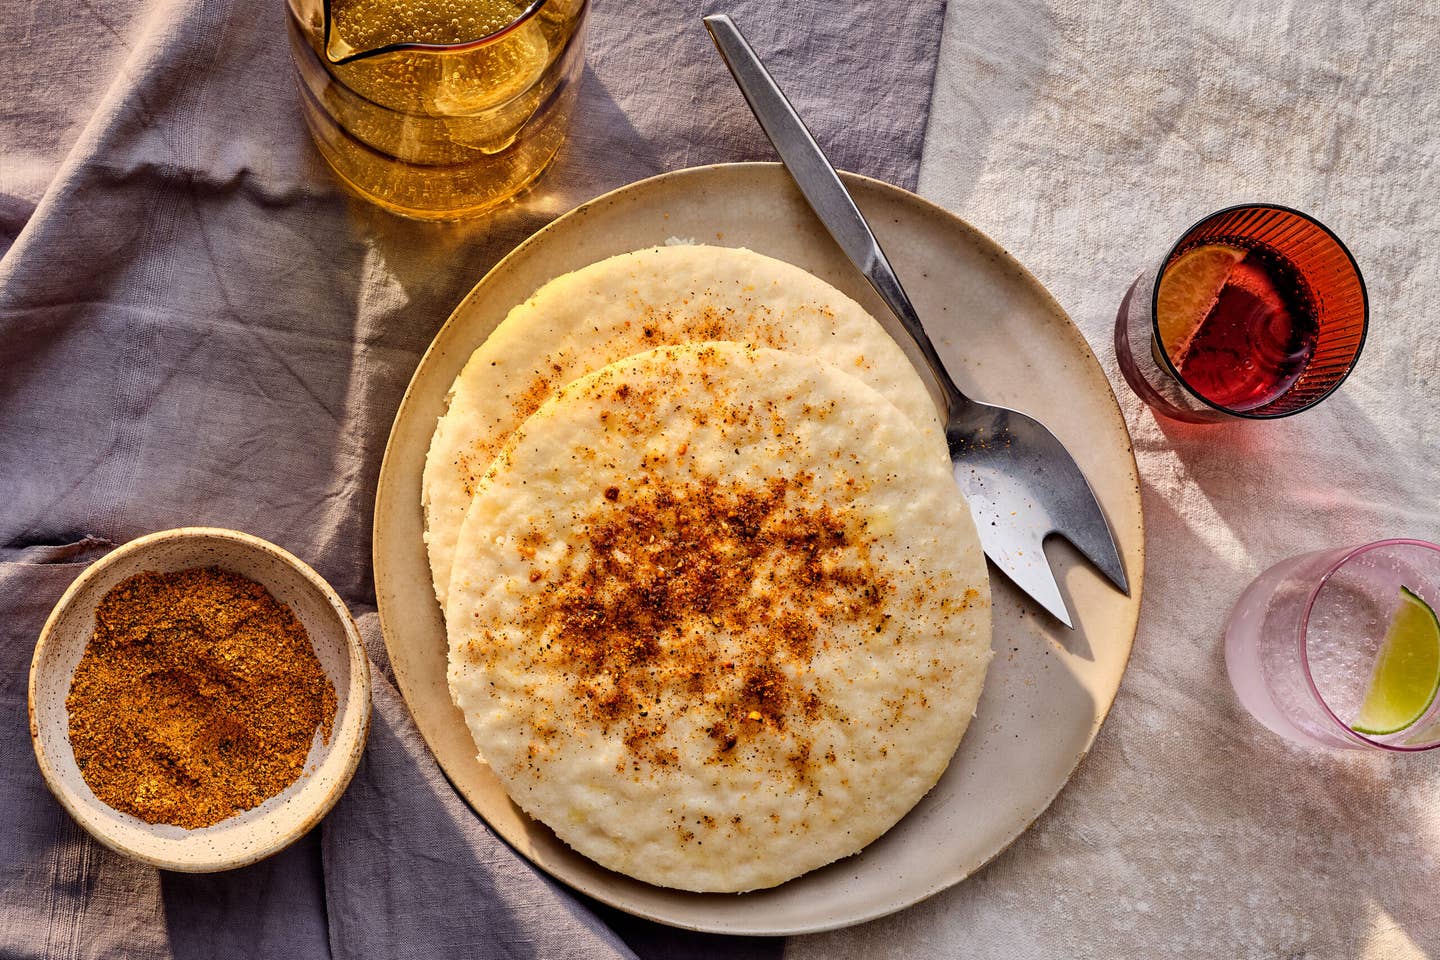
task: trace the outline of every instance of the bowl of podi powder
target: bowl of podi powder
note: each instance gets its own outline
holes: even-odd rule
[[[86,570],[62,597],[41,632],[30,674],[30,723],[36,755],[49,787],[69,813],[97,839],[122,853],[167,869],[201,872],[239,867],[268,856],[302,836],[332,807],[354,773],[368,730],[370,703],[368,662],[357,630],[342,600],[314,570],[273,544],[234,530],[186,528],[153,534],[122,546]]]

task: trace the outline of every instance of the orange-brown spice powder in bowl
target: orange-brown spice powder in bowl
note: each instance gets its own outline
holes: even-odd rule
[[[328,743],[337,707],[335,690],[316,657],[303,624],[260,584],[230,572],[209,566],[167,573],[141,572],[110,589],[97,608],[95,630],[74,673],[67,701],[70,743],[83,778],[100,801],[150,823],[165,823],[191,829],[209,826],[254,807],[287,788],[301,776],[317,729]]]

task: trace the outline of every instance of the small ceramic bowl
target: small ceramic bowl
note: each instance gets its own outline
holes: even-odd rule
[[[277,852],[309,831],[336,802],[356,769],[368,732],[371,700],[368,661],[357,628],[341,598],[313,569],[276,545],[240,532],[213,528],[184,528],[154,533],[125,544],[91,566],[65,592],[43,627],[33,658],[29,681],[29,711],[32,740],[43,776],[63,807],[98,840],[121,853],[162,868],[187,872],[209,872],[245,866]],[[105,594],[118,583],[143,571],[165,572],[214,565],[261,583],[303,623],[319,662],[336,690],[337,712],[328,744],[317,736],[300,777],[285,790],[256,807],[211,826],[195,829],[150,824],[100,802],[83,779],[69,743],[67,701],[72,675],[93,632],[96,608]]]

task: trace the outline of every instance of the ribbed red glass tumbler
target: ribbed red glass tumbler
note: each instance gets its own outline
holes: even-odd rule
[[[1248,204],[1217,211],[1191,227],[1172,247],[1157,266],[1142,274],[1127,291],[1117,316],[1115,344],[1121,370],[1134,391],[1161,414],[1190,422],[1212,422],[1234,418],[1271,419],[1290,415],[1315,405],[1341,385],[1359,357],[1368,325],[1367,296],[1359,268],[1342,242],[1324,225],[1299,211],[1271,204]]]

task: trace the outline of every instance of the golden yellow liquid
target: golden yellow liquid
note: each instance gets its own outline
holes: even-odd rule
[[[485,42],[470,43],[510,27],[529,5],[504,0],[333,0],[328,45],[322,19],[292,20],[292,37],[307,122],[322,154],[344,181],[366,197],[401,214],[431,219],[452,219],[481,212],[510,198],[530,184],[552,160],[563,141],[581,64],[578,34],[584,16],[585,0],[548,0],[533,16]],[[471,45],[453,50],[404,49],[364,55],[381,46],[416,43]]]
[[[497,32],[517,20],[530,4],[514,0],[332,0],[330,8],[332,24],[329,51],[337,60],[350,53],[399,43],[455,44],[478,40]]]

